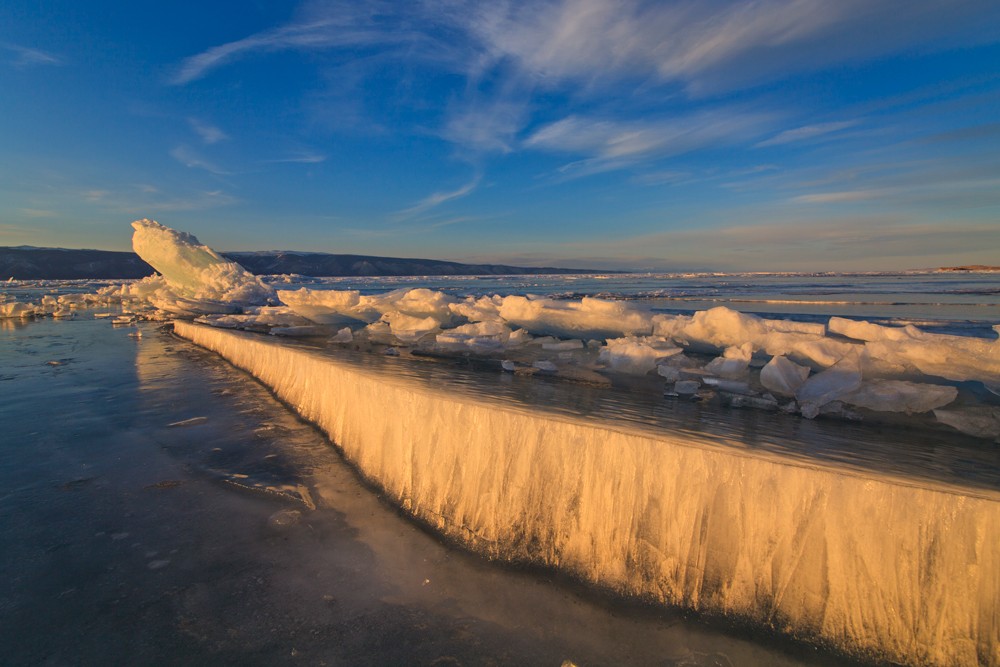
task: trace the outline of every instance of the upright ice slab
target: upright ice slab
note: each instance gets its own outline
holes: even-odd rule
[[[588,582],[629,595],[740,618],[863,653],[914,664],[1000,666],[1000,494],[988,491],[967,493],[957,489],[803,463],[641,427],[627,428],[521,409],[497,402],[467,399],[400,377],[388,377],[303,349],[282,346],[258,337],[177,321],[177,333],[215,352],[259,378],[305,417],[324,429],[362,473],[407,511],[486,555],[564,568]]]
[[[207,246],[203,245],[193,235],[171,229],[151,220],[143,219],[132,222],[134,232],[132,241],[134,251],[162,275],[164,285],[157,285],[147,298],[159,309],[182,314],[196,314],[232,312],[244,306],[262,305],[275,298],[273,290],[238,264],[226,259]]]

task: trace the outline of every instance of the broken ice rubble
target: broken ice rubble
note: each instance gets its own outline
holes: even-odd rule
[[[259,279],[189,235],[148,220],[135,221],[133,243],[136,252],[160,273],[141,281],[103,288],[95,295],[44,296],[39,304],[0,300],[0,318],[26,318],[45,315],[72,316],[75,309],[97,304],[119,303],[150,318],[185,317],[216,327],[239,328],[281,335],[323,338],[331,345],[410,347],[432,354],[491,357],[507,371],[543,373],[577,381],[606,385],[608,376],[642,376],[666,384],[666,394],[679,397],[718,396],[726,406],[795,411],[809,418],[848,410],[934,415],[938,422],[978,437],[1000,438],[1000,412],[995,396],[1000,385],[1000,340],[927,333],[913,326],[891,327],[833,316],[826,324],[769,319],[720,306],[688,315],[663,314],[625,302],[586,297],[576,300],[501,294],[461,298],[425,288],[399,289],[381,294],[363,294],[356,290],[299,289],[274,291]],[[980,383],[978,390],[962,383]]]
[[[911,325],[896,328],[832,317],[829,323],[829,330],[833,333],[865,342],[865,347],[871,356],[887,363],[893,363],[915,369],[921,373],[956,381],[977,381],[985,383],[996,382],[1000,374],[1000,339],[989,340],[960,336],[926,333]]]

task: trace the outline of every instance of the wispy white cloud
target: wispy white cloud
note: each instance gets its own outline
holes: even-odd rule
[[[63,64],[62,59],[50,53],[37,49],[10,43],[0,42],[0,47],[14,54],[14,58],[11,63],[16,67],[22,68],[41,65],[59,65]]]
[[[826,204],[847,203],[872,200],[880,197],[886,195],[889,191],[882,189],[864,189],[860,190],[818,193],[807,194],[794,197],[792,201],[797,203],[818,204]]]
[[[872,3],[867,0],[758,0],[652,3],[639,0],[544,0],[496,2],[453,0],[448,2],[388,3],[312,2],[290,23],[217,46],[184,60],[173,82],[182,85],[251,53],[287,50],[324,50],[363,46],[429,45],[450,55],[444,61],[474,77],[500,62],[512,63],[544,85],[567,79],[579,80],[656,78],[707,86],[700,76],[743,81],[886,53],[917,43],[928,49],[991,41],[1000,35],[1000,28],[989,25],[1000,13],[994,4],[983,0],[910,0],[904,13],[893,3]],[[421,54],[432,57],[433,47]],[[465,51],[458,59],[456,46]]]
[[[184,60],[171,82],[176,85],[184,85],[206,76],[210,71],[254,53],[293,50],[310,51],[378,46],[386,47],[406,45],[410,47],[429,40],[426,34],[407,25],[406,17],[413,11],[405,4],[374,3],[364,6],[354,3],[335,3],[308,4],[304,15],[288,24],[248,36],[242,39],[216,46]]]
[[[52,218],[58,216],[55,211],[45,209],[27,208],[22,208],[17,211],[25,217],[35,219]]]
[[[317,153],[302,153],[297,155],[293,155],[283,158],[279,158],[264,160],[264,162],[271,163],[290,163],[313,164],[317,164],[325,161],[329,158],[325,155]]]
[[[550,2],[495,3],[471,13],[467,28],[475,34],[497,61],[510,59],[545,82],[656,78],[665,82],[675,81],[696,92],[741,86],[794,72],[893,51],[918,42],[929,48],[959,45],[962,40],[981,43],[997,38],[1000,28],[983,28],[984,12],[996,21],[1000,12],[988,2],[972,0],[918,0],[908,3],[903,15],[894,3],[873,3],[862,0],[761,0],[652,3],[635,0],[559,0]]]
[[[657,185],[670,185],[680,183],[690,179],[692,176],[691,172],[668,170],[660,170],[641,174],[635,177],[634,181],[639,184],[652,186]]]
[[[81,193],[84,199],[89,202],[98,202],[107,197],[111,193],[107,190],[97,189],[89,189],[91,190],[86,190]]]
[[[392,220],[399,221],[410,219],[423,214],[447,202],[465,197],[474,191],[480,182],[480,178],[478,174],[466,184],[455,190],[436,192],[422,199],[412,206],[397,212],[392,216]]]
[[[186,167],[202,169],[216,175],[228,175],[232,173],[207,160],[191,148],[185,145],[179,145],[169,151],[169,155]]]
[[[730,92],[804,71],[913,48],[932,50],[1000,39],[1000,5],[984,0],[910,0],[902,12],[895,2],[873,3],[868,0],[704,0],[697,2],[648,2],[641,0],[450,0],[404,3],[375,0],[367,3],[309,1],[289,23],[210,48],[183,61],[171,82],[183,86],[251,55],[283,51],[341,52],[324,65],[341,74],[350,69],[350,84],[360,86],[388,61],[458,78],[447,103],[440,105],[434,127],[416,129],[438,135],[469,153],[504,153],[524,147],[540,148],[571,143],[569,137],[553,135],[583,121],[573,116],[532,131],[526,142],[517,139],[536,123],[540,97],[551,93],[576,100],[599,100],[609,108],[589,112],[618,123],[654,108],[667,115],[663,101],[679,96],[687,104],[708,94]],[[653,136],[677,127],[650,128],[648,122],[635,122],[632,129],[594,140],[600,128],[590,120],[591,149],[578,151],[596,161],[581,166],[606,170],[613,160],[629,163],[638,156],[686,152],[685,139]],[[838,121],[788,129],[758,143],[763,147],[813,139],[845,130],[856,121]],[[377,127],[379,121],[354,108],[350,115]],[[697,127],[682,130],[692,147],[698,148]],[[645,101],[632,107],[632,97]]]
[[[84,199],[90,204],[103,210],[132,215],[138,215],[147,213],[204,210],[227,206],[237,203],[238,199],[221,189],[211,190],[197,190],[182,192],[164,192],[157,188],[146,184],[139,184],[132,187],[82,191]]]
[[[587,156],[584,160],[566,165],[562,170],[565,175],[590,174],[624,167],[646,159],[669,157],[704,148],[713,148],[745,142],[760,134],[773,121],[769,116],[738,110],[726,111],[717,110],[658,120],[619,121],[571,116],[539,128],[522,142],[525,147],[553,152],[581,154]]]
[[[810,139],[831,134],[857,125],[858,121],[854,120],[815,124],[786,130],[764,141],[757,143],[754,147],[763,147],[786,144]]]
[[[516,136],[524,126],[529,115],[527,103],[521,100],[502,98],[485,102],[479,100],[454,106],[449,112],[444,129],[441,134],[446,139],[473,152],[490,152],[507,153],[513,151]]]
[[[196,118],[189,118],[188,121],[192,128],[204,143],[210,145],[228,139],[228,135],[219,128],[211,124],[202,121]]]
[[[185,196],[178,196],[131,202],[123,201],[119,207],[130,212],[139,212],[144,211],[159,212],[187,211],[213,209],[228,206],[238,203],[239,199],[221,190],[195,192]]]

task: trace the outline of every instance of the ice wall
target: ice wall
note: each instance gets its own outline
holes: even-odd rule
[[[310,351],[283,346],[259,337],[177,321],[174,331],[255,375],[305,417],[322,427],[360,471],[407,511],[488,556],[560,567],[594,584],[625,594],[740,618],[845,649],[907,663],[942,665],[1000,665],[1000,493],[977,494],[791,463],[774,456],[750,454],[656,430],[631,430],[451,396],[448,392],[354,367]]]

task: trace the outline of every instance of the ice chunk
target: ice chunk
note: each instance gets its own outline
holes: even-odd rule
[[[282,290],[277,292],[278,299],[296,313],[316,323],[332,325],[338,325],[353,322],[363,322],[370,323],[379,319],[383,312],[376,297],[362,296],[358,290],[313,290],[302,288],[298,290]]]
[[[748,342],[741,345],[726,348],[723,355],[711,361],[704,369],[709,372],[720,377],[731,379],[738,379],[746,375],[752,355],[752,343]]]
[[[810,372],[809,368],[795,363],[783,356],[779,355],[774,357],[760,371],[760,382],[765,388],[774,393],[783,396],[793,396],[806,380]]]
[[[735,408],[750,408],[760,410],[776,410],[779,408],[777,400],[772,395],[756,396],[738,392],[736,393],[725,393],[721,394],[722,399],[728,407]]]
[[[312,321],[323,324],[338,325],[358,321],[370,323],[382,319],[386,321],[397,320],[396,328],[403,336],[410,337],[413,324],[418,320],[434,319],[434,327],[418,326],[425,334],[436,328],[448,327],[454,319],[450,306],[454,304],[455,299],[443,293],[423,288],[415,289],[403,289],[379,295],[362,295],[358,290],[313,290],[302,288],[298,290],[282,290],[277,293],[279,299],[298,314]]]
[[[948,425],[963,433],[977,437],[994,439],[1000,442],[1000,407],[987,406],[947,410],[935,410],[934,414],[938,421]]]
[[[5,303],[0,303],[0,318],[28,318],[35,315],[37,307],[31,304],[22,302],[9,302]]]
[[[958,391],[955,387],[895,380],[876,380],[863,384],[860,388],[840,398],[844,403],[877,411],[892,412],[921,413],[945,406],[950,403],[957,397]]]
[[[526,329],[516,329],[511,334],[507,342],[507,348],[518,347],[532,342],[534,338]]]
[[[270,335],[288,337],[305,337],[322,335],[324,333],[323,329],[314,325],[306,325],[302,326],[272,327],[269,331]]]
[[[498,295],[479,297],[469,297],[461,302],[450,304],[449,308],[453,314],[470,322],[491,321],[496,321],[500,319],[499,310],[504,298]]]
[[[131,223],[135,230],[132,241],[135,252],[161,274],[165,283],[156,291],[154,305],[163,310],[185,314],[196,313],[226,312],[233,306],[265,304],[275,296],[273,290],[238,264],[224,258],[189,234],[171,229],[151,220],[143,219]]]
[[[423,288],[397,290],[383,295],[371,297],[373,303],[385,314],[396,312],[415,318],[433,318],[441,328],[450,326],[453,321],[451,305],[455,304],[455,299],[442,292]]]
[[[352,331],[348,326],[341,329],[333,336],[328,339],[329,343],[341,344],[350,343],[353,341],[353,335]]]
[[[246,328],[252,318],[244,315],[220,314],[201,315],[193,320],[197,323],[222,328],[234,329],[241,328]]]
[[[816,417],[823,406],[844,396],[856,390],[861,384],[862,379],[861,366],[861,354],[854,351],[829,368],[807,379],[796,392],[795,396],[801,406],[802,415],[810,419]]]
[[[578,339],[570,339],[570,340],[542,343],[542,349],[548,351],[564,351],[579,350],[584,348],[584,345],[582,341]]]
[[[393,336],[388,322],[379,320],[365,327],[364,331],[370,341],[378,343],[392,343],[396,341]]]
[[[829,367],[857,346],[827,338],[824,325],[764,319],[754,315],[735,311],[721,306],[704,311],[700,311],[689,317],[685,316],[658,315],[653,318],[655,334],[674,338],[704,350],[715,351],[751,342],[753,352],[761,350],[771,355],[782,355],[806,362],[819,368]]]
[[[412,343],[429,334],[440,331],[441,326],[439,321],[432,316],[420,317],[396,311],[383,314],[383,320],[389,324],[391,334],[400,341],[406,343]]]
[[[225,313],[235,314],[242,312],[242,306],[236,302],[223,301],[211,299],[189,298],[180,296],[169,287],[165,287],[149,296],[148,303],[154,308],[177,317],[188,318],[194,318],[202,314]]]
[[[700,387],[700,383],[695,380],[682,380],[675,383],[674,388],[674,392],[680,395],[692,395],[697,393]]]
[[[657,374],[665,379],[669,382],[675,382],[680,379],[680,370],[678,367],[661,363],[657,365]]]
[[[608,301],[586,297],[579,302],[519,296],[506,296],[499,308],[499,315],[510,324],[527,329],[533,333],[568,337],[591,338],[604,338],[626,335],[649,334],[652,330],[652,314],[637,310],[622,302]]]
[[[927,333],[913,326],[899,327],[886,327],[866,322],[834,317],[829,322],[830,331],[851,338],[866,341],[865,347],[873,358],[914,368],[925,374],[956,381],[977,381],[988,383],[1000,381],[1000,339],[990,340],[960,336]]]
[[[89,300],[93,299],[92,295],[80,293],[82,294],[70,294],[60,295],[57,299],[58,304],[67,308],[77,308],[86,306]]]
[[[748,382],[730,379],[715,377],[705,377],[704,384],[712,387],[720,391],[727,392],[733,394],[749,394],[753,393],[751,388]]]
[[[612,371],[636,375],[643,375],[656,368],[659,361],[682,352],[673,343],[662,337],[626,337],[607,340],[606,347],[600,351],[599,360],[607,365]]]
[[[534,362],[533,362],[532,366],[537,369],[541,371],[548,372],[553,372],[557,371],[557,366],[553,362],[546,360],[539,360]]]
[[[436,342],[439,346],[454,348],[464,348],[477,353],[485,353],[506,348],[512,333],[509,327],[499,322],[476,322],[446,330],[436,336]],[[515,339],[515,345],[519,343]]]
[[[312,324],[309,320],[298,315],[286,307],[263,307],[249,308],[242,314],[211,314],[198,317],[194,321],[222,328],[257,329],[263,329],[273,327],[300,327]]]
[[[290,308],[283,306],[270,307],[268,306],[262,306],[258,308],[244,309],[250,323],[261,326],[304,326],[310,324],[310,320],[297,314]]]

